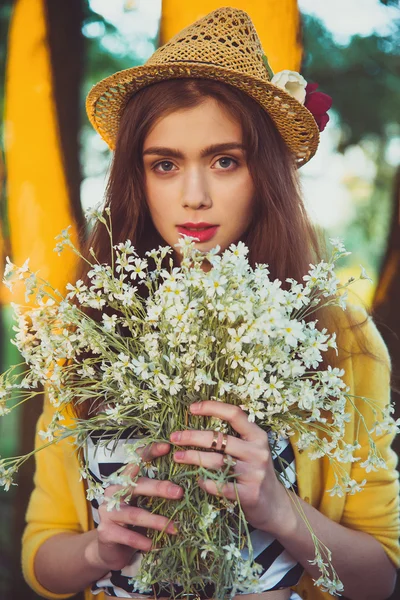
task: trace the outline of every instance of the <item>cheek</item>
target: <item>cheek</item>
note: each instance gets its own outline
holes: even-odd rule
[[[247,226],[251,221],[254,208],[254,196],[255,192],[253,182],[249,174],[249,176],[242,179],[239,185],[235,186],[235,189],[230,198],[231,213],[237,215],[238,220],[239,220]]]
[[[166,215],[170,212],[168,208],[170,205],[168,191],[165,186],[160,185],[160,182],[155,179],[156,178],[149,177],[146,182],[146,195],[148,207],[153,220],[157,220],[164,219]]]

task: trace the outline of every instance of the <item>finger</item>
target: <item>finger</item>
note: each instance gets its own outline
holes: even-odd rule
[[[200,487],[208,493],[215,496],[220,497],[224,497],[230,500],[234,501],[238,499],[239,492],[238,491],[238,486],[236,486],[232,483],[225,483],[224,485],[220,485],[217,483],[209,479],[205,480],[199,479],[198,483]]]
[[[172,433],[170,437],[172,442],[180,446],[192,446],[211,449],[214,437],[214,431],[185,430]],[[247,441],[228,435],[226,446],[224,451],[229,454],[244,461],[250,461],[256,458],[255,455],[257,448],[250,445]],[[217,444],[217,449],[221,447],[222,439],[222,433],[219,433],[219,438]]]
[[[155,442],[146,446],[140,447],[137,450],[137,454],[139,454],[143,462],[148,462],[168,453],[170,449],[170,444],[162,442]],[[139,470],[140,466],[135,464],[128,464],[126,468],[123,472],[124,475],[128,475],[132,477],[132,478],[136,476]]]
[[[132,525],[138,527],[142,527],[162,531],[176,535],[177,533],[176,525],[167,518],[161,515],[153,514],[144,509],[136,507],[127,507],[122,510],[111,512],[111,520],[117,523],[127,525]]]
[[[238,432],[243,439],[248,441],[265,440],[267,434],[257,425],[248,420],[248,414],[239,407],[231,404],[215,401],[206,400],[201,402],[190,405],[190,409],[193,414],[203,416],[214,416],[230,423],[233,429]]]
[[[150,539],[137,532],[131,530],[116,524],[108,522],[105,526],[101,522],[97,528],[97,531],[100,543],[110,546],[116,544],[121,544],[138,550],[147,551],[151,550],[152,546],[152,543]]]
[[[172,499],[178,499],[182,497],[184,492],[180,486],[174,484],[169,481],[162,481],[154,479],[150,479],[145,477],[139,477],[133,489],[133,496],[151,496]]]
[[[170,448],[170,444],[166,442],[154,442],[143,448],[142,452],[139,452],[141,450],[140,447],[138,453],[140,453],[142,458],[144,462],[148,462],[160,456],[167,454]]]
[[[214,452],[201,452],[197,450],[181,450],[174,453],[173,457],[176,462],[181,463],[200,466],[206,469],[213,470],[220,470],[229,466],[229,461],[233,460],[231,456]],[[242,473],[248,469],[248,465],[247,465],[241,461],[234,461],[233,468],[235,472]]]

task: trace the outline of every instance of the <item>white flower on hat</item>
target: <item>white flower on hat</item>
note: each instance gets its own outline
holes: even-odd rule
[[[283,89],[297,100],[303,105],[305,100],[306,95],[306,91],[307,81],[297,72],[289,70],[284,70],[275,74],[271,80],[271,83]]]

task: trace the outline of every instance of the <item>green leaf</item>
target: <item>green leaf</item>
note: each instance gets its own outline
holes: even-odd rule
[[[262,57],[266,69],[268,73],[269,79],[271,80],[274,74],[269,64],[267,56],[264,53]]]

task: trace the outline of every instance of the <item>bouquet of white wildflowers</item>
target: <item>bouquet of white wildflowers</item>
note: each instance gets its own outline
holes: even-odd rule
[[[338,304],[344,308],[346,292],[340,287],[334,271],[336,261],[347,253],[340,242],[334,240],[331,260],[312,266],[302,282],[289,279],[286,291],[279,280],[270,280],[267,265],[249,266],[246,246],[241,242],[220,254],[218,248],[204,254],[196,249],[191,238],[183,238],[178,245],[183,261],[175,268],[170,247],[161,247],[140,258],[129,241],[113,246],[109,213],[96,215],[109,232],[112,251],[111,264],[99,264],[94,253],[87,286],[81,280],[68,285],[65,297],[29,269],[28,263],[19,268],[8,262],[5,275],[7,285],[23,279],[27,296],[35,295],[35,307],[15,306],[15,343],[28,366],[24,370],[11,368],[0,379],[0,415],[36,395],[43,385],[54,408],[54,417],[47,430],[41,433],[45,447],[71,436],[78,447],[85,447],[89,435],[101,431],[104,445],[118,440],[126,429],[145,442],[168,441],[171,432],[187,428],[219,430],[237,436],[223,421],[191,415],[188,408],[192,402],[209,399],[241,406],[251,420],[269,432],[272,454],[275,440],[297,434],[297,448],[309,451],[311,458],[328,457],[336,467],[336,484],[331,493],[353,493],[363,486],[349,478],[341,464],[353,461],[356,448],[343,443],[347,402],[353,402],[339,369],[321,366],[324,352],[335,347],[335,335],[319,329],[312,315],[323,306]],[[257,588],[259,566],[253,561],[250,535],[240,503],[209,495],[197,485],[197,477],[211,478],[222,486],[235,477],[229,462],[221,472],[174,463],[168,455],[157,459],[154,468],[142,461],[134,444],[126,444],[127,460],[140,465],[137,477],[154,474],[184,487],[185,493],[181,501],[140,497],[139,505],[178,522],[178,536],[149,531],[157,549],[144,554],[138,577],[133,582],[137,591],[146,592],[156,582],[173,595],[172,582],[183,586],[184,595],[213,582],[217,599]],[[125,475],[122,467],[102,485],[92,479],[84,462],[81,474],[88,479],[87,497],[101,500],[106,486],[116,482],[123,487],[110,500],[110,508],[131,500],[132,478]],[[331,564],[329,551],[311,531],[321,576],[316,583],[335,594],[343,589]],[[62,410],[88,401],[98,408],[69,428],[63,424]],[[7,489],[26,456],[0,460],[0,480]],[[370,437],[370,456],[363,466],[368,470],[386,467]],[[384,414],[376,414],[382,430],[394,428],[389,406]],[[70,245],[77,254],[66,230],[59,238],[57,250]],[[98,320],[87,315],[87,308],[100,310]],[[201,269],[205,259],[213,266],[208,273]]]

